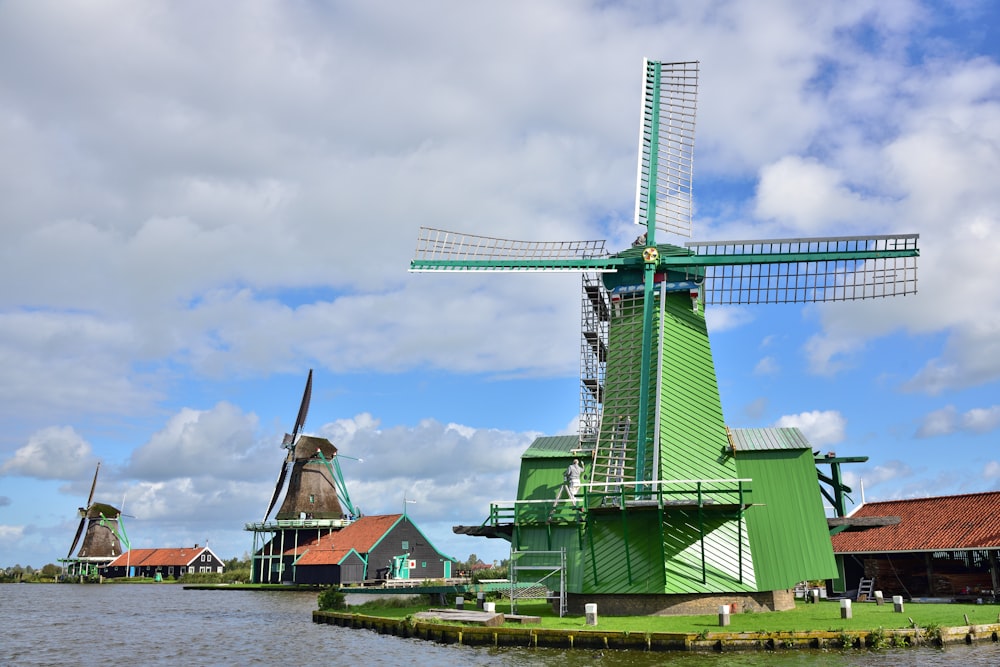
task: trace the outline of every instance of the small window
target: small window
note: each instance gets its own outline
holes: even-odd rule
[[[421,567],[424,568],[428,567],[427,566],[426,560],[421,562]]]
[[[403,540],[401,544],[401,548],[404,552],[409,550],[409,544],[408,540]]]
[[[311,494],[309,496],[309,503],[314,504],[315,502],[315,496]]]

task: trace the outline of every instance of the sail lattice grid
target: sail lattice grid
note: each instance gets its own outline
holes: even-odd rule
[[[466,270],[535,271],[567,271],[596,270],[592,260],[606,257],[605,240],[551,241],[524,241],[460,233],[423,227],[419,231],[416,251],[411,270],[416,271]],[[580,264],[573,262],[591,260]],[[545,264],[554,261],[558,264]]]
[[[699,62],[659,63],[647,61],[643,85],[635,220],[636,224],[645,225],[652,209],[656,229],[691,237],[693,155]]]
[[[918,235],[904,235],[859,237],[836,237],[816,239],[781,239],[761,241],[692,242],[684,245],[697,255],[718,258],[719,263],[705,267],[704,288],[706,303],[717,305],[771,303],[796,303],[855,300],[912,294],[917,292],[917,256],[898,256],[894,253],[911,253],[916,250]],[[873,255],[867,258],[848,257],[861,252]]]

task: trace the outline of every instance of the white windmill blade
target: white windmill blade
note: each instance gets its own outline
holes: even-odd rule
[[[699,67],[699,62],[659,63],[645,59],[644,63],[635,216],[635,223],[687,237],[692,235],[692,183],[696,104]]]
[[[499,238],[421,227],[418,236],[416,251],[410,267],[410,272],[455,271],[612,271],[616,268],[608,263],[604,240],[560,241],[527,241]]]
[[[917,293],[918,234],[868,235],[867,236],[708,242],[688,242],[685,246],[703,261],[705,302],[714,305],[772,303],[800,303],[853,300],[907,295]]]

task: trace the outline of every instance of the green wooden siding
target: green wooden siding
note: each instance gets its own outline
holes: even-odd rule
[[[704,512],[700,523],[697,511],[685,510],[670,513],[666,520],[664,544],[666,568],[666,584],[664,593],[706,593],[748,591],[756,591],[753,562],[751,557],[746,525],[723,515]],[[701,535],[701,521],[704,525],[704,544]]]
[[[693,312],[689,295],[685,293],[667,294],[664,321],[662,375],[660,405],[660,479],[719,479],[736,477],[736,468],[731,458],[722,456],[728,442],[708,335],[703,314]]]
[[[810,449],[739,452],[735,460],[740,476],[753,478],[752,500],[754,504],[746,513],[757,583],[761,591],[790,588],[800,581],[837,578],[838,574],[825,517],[813,456]]]

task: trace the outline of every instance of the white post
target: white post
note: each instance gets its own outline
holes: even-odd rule
[[[730,605],[726,604],[727,605],[719,605],[718,610],[719,626],[730,626]]]
[[[585,605],[586,625],[591,626],[595,626],[598,624],[597,607],[597,603],[587,603]]]
[[[874,593],[875,599],[877,606],[880,606],[884,604],[884,597],[882,591],[875,591]]]
[[[494,602],[484,602],[484,611],[487,612],[491,613],[495,613],[495,607],[496,603]]]
[[[903,596],[893,596],[894,612],[901,613],[903,612]]]
[[[810,601],[813,603],[818,603],[820,595],[819,588],[812,588],[809,593],[810,597]]]
[[[456,609],[459,610],[463,610],[464,608],[464,597],[462,596],[456,596],[455,601]]]
[[[845,598],[840,600],[840,610],[842,619],[852,619],[852,603],[850,599]]]

